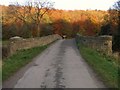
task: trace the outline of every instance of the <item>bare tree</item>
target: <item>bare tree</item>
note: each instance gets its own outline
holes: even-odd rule
[[[34,3],[30,2],[28,4],[28,9],[29,15],[30,15],[32,20],[34,21],[32,22],[35,22],[37,26],[37,35],[39,38],[40,34],[41,21],[44,15],[48,12],[49,12],[49,10],[53,8],[53,3],[48,1],[43,1],[45,2],[42,1],[38,1],[40,2],[32,2]],[[32,13],[32,7],[34,7],[34,11]]]
[[[119,0],[112,6],[119,11],[120,11],[120,0]]]
[[[40,34],[40,29],[41,21],[44,15],[48,12],[49,12],[49,10],[53,8],[53,2],[41,0],[42,1],[32,2],[27,2],[27,4],[23,5],[18,4],[20,3],[16,3],[12,5],[11,6],[11,11],[10,12],[14,13],[15,17],[16,17],[24,23],[28,28],[29,29],[31,29],[29,26],[30,21],[31,22],[34,22],[36,24],[37,28],[37,35],[39,38]],[[31,34],[32,36],[32,31],[30,30]]]

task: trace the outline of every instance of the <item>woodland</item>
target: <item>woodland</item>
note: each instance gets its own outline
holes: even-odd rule
[[[13,4],[6,6],[0,5],[0,9],[2,9],[1,14],[2,12],[2,38],[3,40],[7,40],[12,37],[15,36],[19,36],[25,38],[41,37],[44,36],[54,34],[58,34],[62,36],[66,34],[67,38],[74,38],[76,35],[78,33],[84,36],[93,36],[108,35],[112,35],[113,37],[113,50],[116,51],[120,51],[120,1],[119,1],[115,3],[114,8],[110,9],[106,11],[98,10],[62,10],[54,9],[52,3],[48,2],[40,3],[42,2],[36,3],[34,3],[34,7],[32,3],[28,2],[28,4],[27,5]]]

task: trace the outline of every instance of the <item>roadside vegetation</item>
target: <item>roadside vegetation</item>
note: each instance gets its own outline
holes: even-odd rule
[[[8,40],[3,40],[5,41],[1,41],[2,45],[4,46],[8,45],[9,40],[8,42]]]
[[[0,58],[0,86],[2,83],[1,84],[2,81],[2,60]]]
[[[44,46],[36,47],[29,49],[25,50],[21,50],[19,51],[15,54],[5,59],[4,59],[2,63],[3,63],[2,66],[2,77],[3,81],[7,79],[22,67],[29,63],[31,61],[32,61],[33,58],[39,54],[49,46],[50,45],[46,45]]]
[[[118,88],[118,64],[117,60],[116,60],[113,58],[100,53],[95,50],[92,49],[82,45],[78,44],[77,44],[79,48],[80,52],[82,56],[86,61],[93,69],[105,84],[107,87],[112,88]]]

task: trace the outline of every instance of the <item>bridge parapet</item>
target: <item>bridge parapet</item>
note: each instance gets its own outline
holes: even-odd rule
[[[15,37],[10,39],[9,42],[9,43],[5,49],[3,49],[3,53],[4,51],[6,53],[5,57],[11,56],[13,54],[17,51],[23,49],[27,49],[35,47],[40,46],[46,45],[58,39],[61,39],[61,36],[56,34],[54,35],[50,35],[42,37],[34,38],[30,38],[26,39],[19,37]]]
[[[103,52],[109,55],[113,54],[112,53],[112,36],[105,35],[103,36],[94,37],[88,36],[82,36],[78,34],[77,34],[76,38],[77,42],[78,42],[88,47],[96,49],[98,51]]]

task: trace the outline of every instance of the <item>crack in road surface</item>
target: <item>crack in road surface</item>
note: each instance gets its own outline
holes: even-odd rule
[[[56,43],[52,45],[47,49],[40,55],[34,60],[34,64],[26,70],[26,72],[22,75],[20,79],[16,79],[16,83],[13,85],[15,89],[16,88],[105,88],[105,87],[102,82],[98,80],[94,73],[82,58],[79,52],[75,43],[75,39],[70,39],[66,40],[58,40]],[[12,87],[8,85],[10,84],[7,84],[6,88],[10,88]],[[13,82],[8,81],[7,83],[12,83]]]

